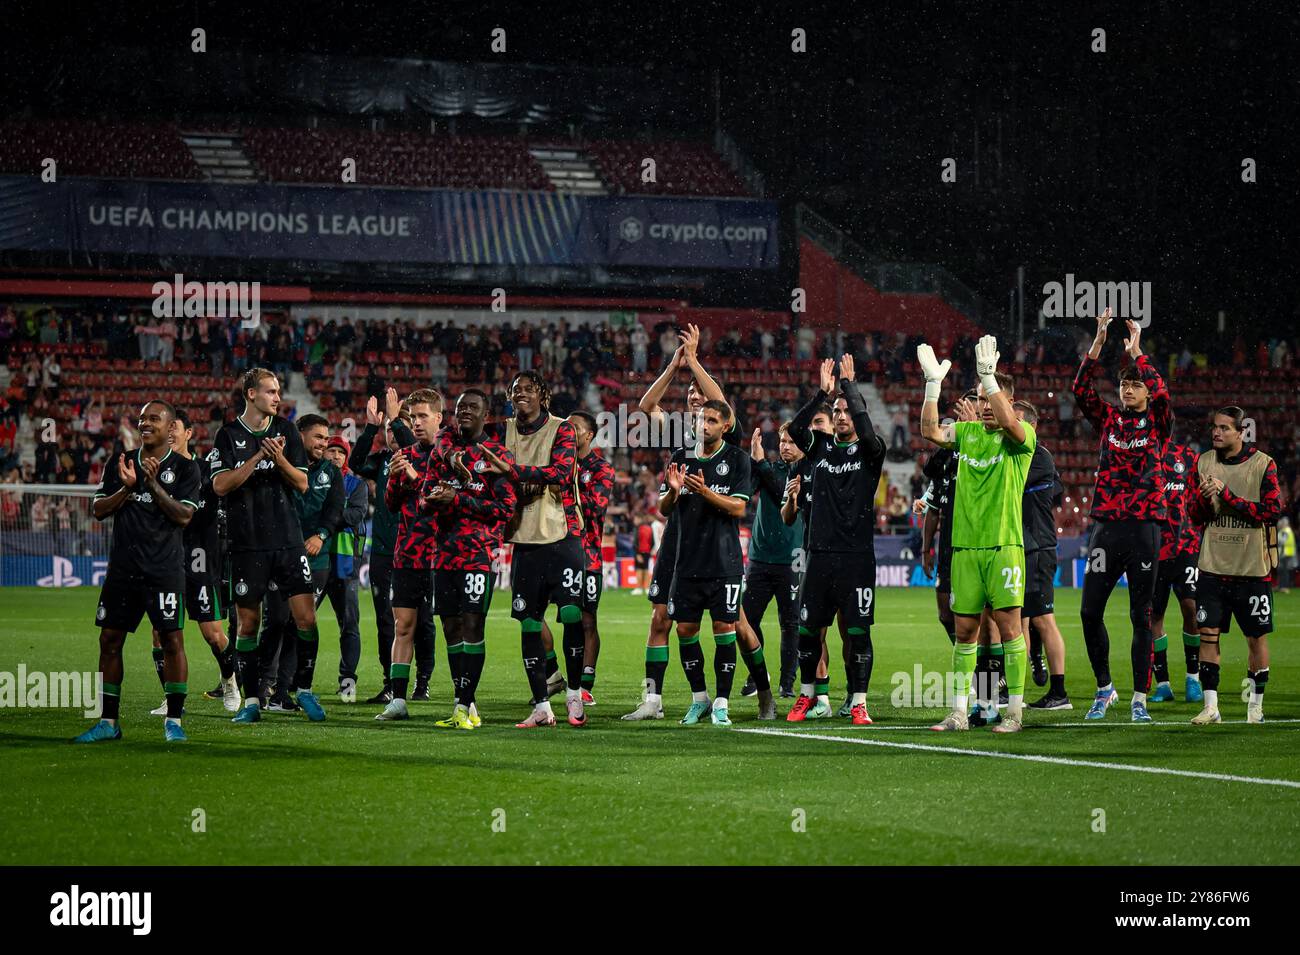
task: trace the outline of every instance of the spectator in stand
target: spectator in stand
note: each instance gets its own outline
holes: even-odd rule
[[[519,370],[529,370],[533,368],[534,346],[533,328],[530,324],[522,323],[517,335],[517,354]]]
[[[51,352],[45,358],[42,364],[42,385],[51,400],[57,401],[60,393],[62,369],[58,361],[56,353]]]
[[[50,498],[44,495],[37,495],[32,504],[30,514],[30,522],[31,530],[35,532],[46,532],[50,529],[51,507]]]
[[[813,358],[816,345],[816,333],[812,328],[805,326],[799,329],[796,336],[796,353],[798,360],[805,361]]]
[[[174,360],[175,344],[177,333],[177,328],[173,318],[165,317],[157,324],[157,355],[160,365],[164,368],[170,368]]]
[[[445,389],[448,381],[449,366],[448,359],[441,349],[435,347],[430,355],[429,366],[430,377],[432,386],[437,389]]]
[[[334,394],[337,405],[342,408],[348,408],[351,394],[351,377],[354,366],[348,350],[342,350],[335,364],[331,382],[331,388]]]
[[[30,354],[23,365],[23,373],[25,381],[27,403],[34,401],[41,385],[42,367],[41,360],[34,354]]]
[[[649,336],[642,322],[636,320],[630,338],[632,358],[632,371],[639,373],[644,373],[648,371],[648,360]]]
[[[907,406],[900,406],[895,409],[891,417],[893,427],[892,432],[891,445],[894,450],[906,452],[909,447]]]
[[[12,308],[6,305],[0,312],[0,363],[7,361],[10,353],[11,344],[17,335],[17,322]]]
[[[210,365],[210,377],[223,380],[227,346],[224,331],[218,322],[208,322],[208,335],[204,350],[209,357]]]
[[[136,342],[139,358],[146,363],[155,359],[157,355],[158,342],[157,331],[158,322],[157,318],[151,315],[146,319],[137,319],[132,332],[136,337]]]
[[[37,483],[46,484],[54,483],[58,469],[58,442],[42,440],[43,426],[38,422],[36,427],[37,441],[35,456],[35,475]]]
[[[60,326],[58,314],[52,311],[41,323],[39,338],[40,344],[49,346],[56,345],[60,342]]]

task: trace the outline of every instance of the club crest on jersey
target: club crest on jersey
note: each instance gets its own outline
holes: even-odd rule
[[[330,475],[326,471],[322,471],[318,476],[317,483],[321,486],[328,486],[331,481]]]
[[[808,607],[800,607],[800,619],[806,621],[808,618]]]
[[[162,483],[166,484],[170,484],[174,482],[175,478],[174,472],[169,469],[161,473],[159,478]]]
[[[102,604],[97,607],[96,618],[97,620],[102,621],[106,616],[106,609]]]
[[[1185,464],[1181,461],[1177,461],[1174,465],[1175,472],[1181,474],[1185,472],[1186,468]]]
[[[845,452],[849,455],[855,455],[858,450],[858,445],[856,442],[850,445],[849,445]]]
[[[516,612],[520,612],[524,610],[526,606],[526,600],[521,596],[514,598],[513,604],[513,608]]]
[[[235,591],[238,596],[243,596],[247,594],[249,589],[246,583],[242,579],[236,584]]]
[[[585,484],[590,482],[591,476],[590,472],[584,472],[581,476],[581,481]]]
[[[1144,417],[1138,419],[1137,428],[1142,429],[1146,427],[1147,423],[1147,419]]]
[[[485,459],[480,459],[474,463],[473,470],[477,472],[482,472],[488,469],[488,465]]]
[[[657,596],[659,592],[659,588],[658,584],[652,584],[649,591],[650,596]]]
[[[724,476],[729,473],[729,465],[724,461],[718,464],[714,472],[719,476]]]

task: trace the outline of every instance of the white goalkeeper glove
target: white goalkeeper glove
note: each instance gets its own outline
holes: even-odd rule
[[[976,370],[984,391],[984,397],[989,398],[1000,390],[995,377],[997,363],[1000,357],[997,347],[997,342],[995,336],[987,335],[981,338],[976,345],[975,350]]]
[[[925,402],[933,401],[937,403],[941,393],[941,384],[951,366],[951,361],[946,359],[941,364],[937,359],[932,347],[924,343],[918,346],[917,355],[920,366],[925,379]]]

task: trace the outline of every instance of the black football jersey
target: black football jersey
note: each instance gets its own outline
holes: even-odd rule
[[[874,554],[874,502],[885,455],[885,442],[872,432],[853,442],[841,443],[834,436],[813,432],[811,445],[804,458],[813,476],[811,504],[805,518],[808,528],[808,550]]]
[[[676,575],[689,578],[712,578],[740,576],[744,573],[739,534],[740,519],[729,516],[699,495],[683,487],[673,514],[677,516]],[[704,457],[682,448],[673,453],[672,462],[684,468],[687,473],[702,473],[706,485],[720,495],[749,500],[751,479],[749,454],[725,440],[711,456]]]
[[[933,481],[934,491],[933,505],[938,508],[940,518],[939,549],[944,552],[951,552],[953,513],[955,498],[955,483],[957,471],[957,457],[955,452],[946,448],[940,448],[933,453],[924,468],[924,474]]]
[[[296,494],[279,473],[274,462],[268,458],[259,462],[254,472],[244,484],[226,496],[227,526],[231,551],[263,551],[302,546],[303,536],[294,499]],[[212,478],[224,471],[238,469],[260,449],[262,440],[268,437],[282,437],[285,441],[284,455],[292,465],[305,473],[308,469],[305,451],[297,427],[277,415],[259,432],[252,432],[240,418],[218,430],[210,460]]]
[[[166,516],[154,501],[151,492],[144,487],[144,472],[140,463],[142,450],[126,453],[134,464],[137,482],[121,507],[114,513],[109,565],[110,573],[123,573],[159,582],[172,581],[184,573],[183,529]],[[159,462],[158,481],[168,495],[197,509],[200,496],[200,473],[194,461],[182,457],[169,449]],[[121,451],[111,456],[106,465],[103,479],[95,495],[96,499],[113,495],[123,487],[117,471]]]
[[[1063,490],[1051,453],[1040,442],[1035,446],[1023,494],[1022,521],[1025,551],[1057,547],[1055,508],[1062,500]]]
[[[210,452],[205,458],[193,460],[200,474],[201,488],[198,498],[198,506],[190,522],[184,530],[183,538],[187,571],[192,574],[199,575],[219,572],[220,541],[219,510],[222,502],[212,487],[210,461],[215,452]]]

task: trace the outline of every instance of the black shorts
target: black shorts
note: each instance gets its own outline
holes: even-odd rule
[[[650,554],[641,552],[637,552],[634,556],[634,567],[639,570],[643,570],[649,568]]]
[[[1197,621],[1200,626],[1216,628],[1222,633],[1228,633],[1234,615],[1243,634],[1248,637],[1259,637],[1272,632],[1272,590],[1268,578],[1225,577],[1208,573],[1199,579],[1196,593],[1197,605]]]
[[[489,609],[495,582],[495,573],[491,571],[470,571],[451,569],[438,569],[433,572],[433,610],[441,617],[455,617],[468,613],[486,615]]]
[[[408,568],[393,568],[390,589],[390,603],[393,608],[423,610],[432,610],[434,598],[434,571],[430,569]]]
[[[674,576],[667,603],[667,610],[670,620],[681,623],[699,623],[706,611],[713,623],[730,623],[739,620],[741,598],[743,590],[742,577],[698,578],[686,578]]]
[[[1025,553],[1026,588],[1022,610],[1022,617],[1031,618],[1054,613],[1054,584],[1057,567],[1057,555],[1054,548],[1041,548]]]
[[[126,574],[115,574],[110,571],[104,580],[96,613],[96,625],[103,629],[134,633],[147,613],[153,629],[165,633],[184,629],[185,621],[185,576],[178,572],[174,578],[162,581]]]
[[[581,609],[585,612],[595,614],[597,610],[603,590],[603,572],[599,570],[587,570],[584,575],[584,579],[581,603]]]
[[[585,556],[579,539],[571,536],[550,544],[518,544],[514,546],[512,558],[512,617],[516,619],[541,619],[548,605],[553,604],[558,607],[580,604],[583,594],[583,585]]]
[[[227,612],[228,597],[225,588],[226,584],[218,573],[209,572],[200,574],[186,573],[186,608],[191,619],[198,623],[223,621]]]
[[[869,628],[874,620],[874,595],[876,572],[874,554],[809,552],[807,566],[799,597],[799,625],[815,631],[832,624],[839,613],[845,628]]]
[[[951,565],[952,551],[951,547],[939,546],[936,550],[937,563],[936,572],[936,590],[943,593],[951,593]]]
[[[1195,600],[1198,575],[1196,555],[1180,554],[1171,559],[1159,562],[1156,584],[1152,600],[1152,617],[1164,618],[1166,611],[1171,589],[1178,600],[1191,599]]]
[[[675,553],[666,559],[661,551],[653,570],[647,596],[652,604],[666,604],[671,588],[675,570]]]
[[[276,590],[285,598],[314,593],[312,571],[304,547],[300,546],[264,551],[237,551],[231,553],[231,573],[235,603],[247,607],[260,605],[268,590]]]

